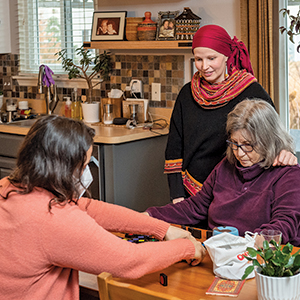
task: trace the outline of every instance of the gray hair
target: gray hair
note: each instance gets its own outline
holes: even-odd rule
[[[271,167],[275,159],[283,149],[294,153],[294,146],[293,139],[285,129],[275,109],[267,102],[260,99],[255,98],[251,100],[247,99],[236,105],[234,109],[228,114],[226,130],[229,138],[233,132],[240,130],[244,130],[247,132],[247,136],[250,138],[249,143],[254,145],[254,150],[264,159],[259,163],[262,168],[267,168]],[[227,157],[230,163],[236,162],[236,160],[233,151],[230,147],[227,147]]]

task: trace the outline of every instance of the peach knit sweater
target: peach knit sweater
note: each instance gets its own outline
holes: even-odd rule
[[[70,204],[64,206],[54,205],[50,214],[48,210],[48,203],[51,198],[51,193],[41,189],[35,191],[28,195],[19,195],[13,192],[6,201],[0,196],[0,299],[37,300],[55,299],[74,300],[79,299],[78,270],[94,274],[98,274],[105,271],[119,277],[136,278],[166,267],[182,259],[193,258],[195,251],[193,244],[188,240],[176,240],[165,242],[152,242],[140,244],[133,244],[123,240],[110,233],[109,231],[131,232],[143,234],[153,234],[158,238],[162,240],[170,224],[133,211],[123,207],[85,198],[79,200],[78,205]],[[0,194],[5,195],[12,188],[7,179],[5,178],[0,181]]]

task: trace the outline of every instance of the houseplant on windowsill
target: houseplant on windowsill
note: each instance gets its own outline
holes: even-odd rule
[[[67,57],[67,49],[64,49],[54,54],[58,56],[58,60],[61,60],[63,68],[68,74],[69,79],[78,78],[82,78],[86,80],[88,88],[87,99],[87,103],[92,103],[92,91],[96,86],[100,85],[102,80],[108,80],[112,69],[111,58],[110,53],[105,51],[101,54],[96,54],[94,57],[89,49],[85,49],[82,47],[76,49],[76,55],[80,58],[79,63],[77,66],[73,59]],[[97,83],[93,83],[93,79],[100,74],[100,79]]]
[[[300,288],[300,250],[292,255],[293,246],[289,243],[284,246],[279,245],[273,240],[269,242],[265,240],[263,243],[263,248],[256,249],[249,247],[247,249],[249,256],[244,256],[248,261],[252,261],[253,264],[246,268],[245,272],[242,278],[242,280],[246,279],[249,274],[255,269],[255,274],[258,296],[259,300],[271,299],[277,300],[281,299],[292,300],[300,299],[299,286]],[[262,260],[262,263],[258,262]]]
[[[293,44],[294,42],[294,36],[296,36],[300,34],[300,10],[298,10],[298,12],[296,16],[291,15],[290,10],[284,8],[279,11],[283,13],[283,17],[287,17],[286,16],[290,19],[290,27],[280,26],[279,29],[282,35],[285,31],[289,37],[289,39]],[[297,47],[297,52],[300,53],[300,43]]]
[[[82,47],[75,49],[76,53],[80,58],[78,66],[73,59],[67,57],[67,49],[63,49],[54,55],[58,55],[58,60],[62,60],[62,65],[64,69],[68,74],[69,79],[76,78],[82,78],[86,80],[88,88],[87,93],[87,102],[82,104],[83,117],[86,122],[93,123],[99,122],[100,118],[99,117],[99,102],[93,102],[92,99],[93,90],[96,86],[100,85],[103,80],[109,79],[109,75],[112,69],[110,53],[105,51],[101,54],[96,54],[94,57],[89,49],[84,49],[82,45]],[[95,77],[100,75],[100,79],[96,83],[92,82]]]

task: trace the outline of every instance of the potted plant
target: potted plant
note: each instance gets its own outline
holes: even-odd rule
[[[279,11],[283,13],[283,17],[288,16],[291,21],[290,22],[290,27],[280,26],[279,29],[282,35],[285,31],[289,37],[289,39],[293,44],[294,42],[294,36],[295,36],[300,34],[300,10],[298,10],[298,12],[296,16],[291,15],[290,10],[284,8]],[[300,50],[300,43],[297,47],[297,51],[299,54]]]
[[[54,55],[58,55],[58,60],[62,60],[62,65],[64,69],[68,74],[69,79],[78,78],[82,78],[86,80],[88,86],[87,101],[88,103],[92,103],[92,90],[97,86],[101,84],[101,80],[95,83],[92,82],[94,78],[100,74],[102,81],[109,79],[109,75],[112,69],[110,53],[105,51],[101,54],[97,54],[93,57],[90,50],[86,49],[82,47],[75,49],[76,53],[80,58],[79,65],[76,65],[73,59],[67,57],[67,49],[63,49]]]
[[[273,240],[269,242],[265,240],[263,243],[263,248],[256,249],[249,247],[247,249],[249,256],[244,256],[248,261],[252,261],[252,265],[246,268],[245,272],[242,278],[242,280],[246,279],[249,274],[255,269],[255,274],[258,296],[258,300],[267,299],[278,299],[293,300],[300,299],[300,295],[299,291],[300,285],[300,249],[294,254],[292,254],[293,246],[289,242],[284,246],[279,245]]]

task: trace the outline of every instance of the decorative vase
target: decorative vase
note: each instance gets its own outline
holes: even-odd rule
[[[288,277],[273,277],[267,276],[260,274],[260,267],[255,270],[256,285],[257,287],[258,300],[300,300],[300,273],[296,275]]]
[[[142,17],[129,17],[127,18],[126,19],[126,39],[129,41],[134,41],[138,40],[137,32],[137,28],[139,24],[139,23],[143,22],[144,18]]]
[[[144,41],[155,40],[156,35],[157,23],[151,20],[151,12],[145,12],[145,18],[143,22],[139,23],[138,27],[137,28],[137,34],[138,38],[140,41]]]

